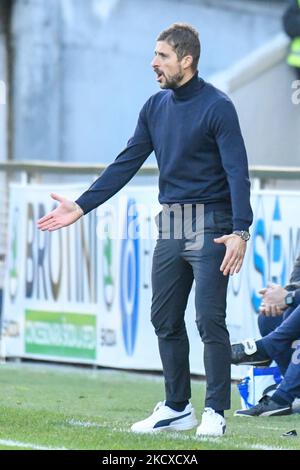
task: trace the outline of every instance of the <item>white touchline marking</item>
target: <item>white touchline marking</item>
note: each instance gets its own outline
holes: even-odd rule
[[[203,436],[199,437],[186,435],[179,432],[173,431],[161,430],[160,432],[152,433],[148,435],[155,436],[161,436],[162,434],[166,437],[176,440],[186,441],[203,442],[213,443],[217,445],[221,445],[225,443],[224,439],[220,436],[212,437],[214,436]],[[115,432],[119,432],[131,434],[130,428],[125,428],[113,426],[109,423],[102,423],[102,424],[71,419],[66,423],[72,426],[86,427],[107,428],[111,431]],[[242,442],[240,443],[230,443],[230,446],[238,449],[242,447],[247,449],[268,450],[293,450],[285,447],[275,446],[271,446],[259,444],[250,444],[246,442]],[[229,445],[228,440],[226,443]]]
[[[162,430],[151,434],[151,436],[158,436],[165,435],[163,436],[174,440],[185,441],[191,441],[198,442],[200,441],[205,442],[209,442],[217,444],[221,444],[221,437],[204,437],[190,436],[174,431]],[[101,424],[90,422],[86,422],[72,419],[66,423],[73,426],[86,427],[92,427],[107,428],[111,431],[116,432],[120,432],[130,434],[132,434],[130,428],[125,428],[113,426],[109,423],[105,423]]]
[[[253,444],[252,443],[251,448],[259,450],[292,450],[285,447],[277,446],[271,446],[259,444]]]
[[[282,429],[279,427],[267,426],[263,426],[259,425],[259,430],[261,429],[275,431],[279,431]]]
[[[0,439],[0,445],[2,445],[10,447],[15,447],[28,448],[38,450],[68,450],[67,448],[61,447],[60,448],[56,447],[52,447],[37,445],[35,444],[22,442],[8,439]]]
[[[85,428],[92,427],[96,427],[103,428],[111,426],[107,423],[99,424],[101,423],[95,423],[87,421],[88,422],[77,420],[72,419],[68,421],[67,420],[67,424],[72,426],[87,427]]]
[[[87,428],[91,427],[98,428],[107,428],[112,431],[117,432],[121,432],[125,433],[132,434],[130,428],[125,428],[113,426],[109,423],[97,423],[86,421],[88,422],[77,420],[71,419],[65,423],[72,426],[75,426]],[[195,440],[195,441],[199,440],[197,437],[184,435],[173,431],[163,431],[163,430],[158,432],[150,434],[152,435],[165,434],[163,435],[173,438],[171,439],[184,440]],[[215,440],[212,441],[215,442]]]

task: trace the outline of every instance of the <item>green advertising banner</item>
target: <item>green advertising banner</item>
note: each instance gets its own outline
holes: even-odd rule
[[[39,355],[81,359],[96,359],[96,316],[90,314],[68,313],[34,310],[25,310],[25,352],[27,353]]]

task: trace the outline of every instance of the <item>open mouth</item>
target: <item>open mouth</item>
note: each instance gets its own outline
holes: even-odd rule
[[[156,71],[157,77],[157,79],[155,80],[160,81],[163,76],[163,73],[159,71]]]

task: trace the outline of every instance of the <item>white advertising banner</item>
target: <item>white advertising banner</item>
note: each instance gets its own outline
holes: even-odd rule
[[[31,185],[12,185],[10,189],[9,236],[8,256],[4,292],[3,319],[3,347],[7,356],[32,357],[64,361],[97,363],[97,313],[93,299],[94,292],[89,287],[89,282],[93,282],[89,276],[96,261],[93,257],[95,229],[91,228],[94,219],[89,219],[86,224],[51,233],[38,231],[35,224],[40,217],[54,208],[56,204],[49,196],[50,188]],[[62,192],[66,197],[73,198],[80,192],[78,187],[74,188],[70,187],[51,188]],[[87,268],[88,262],[92,265],[89,272]]]
[[[51,233],[37,231],[36,221],[56,205],[49,195],[52,190],[74,200],[85,188],[80,185],[73,186],[65,185],[59,187],[12,185],[10,191],[9,243],[4,295],[2,329],[6,356],[38,358],[66,362],[88,363],[111,367],[152,370],[160,370],[161,366],[156,339],[150,320],[151,292],[151,261],[156,239],[156,228],[153,217],[161,210],[157,200],[157,188],[129,186],[105,204],[70,227]],[[300,251],[300,232],[299,219],[295,216],[299,211],[300,193],[261,191],[253,194],[252,201],[255,216],[245,261],[241,273],[230,278],[227,307],[227,322],[232,341],[258,336],[257,315],[260,299],[258,291],[270,281],[282,284],[287,282],[296,256]],[[194,292],[193,286],[186,313],[186,321],[190,342],[191,373],[204,374],[202,355],[203,349],[195,323]],[[240,368],[233,368],[234,377],[240,376]]]

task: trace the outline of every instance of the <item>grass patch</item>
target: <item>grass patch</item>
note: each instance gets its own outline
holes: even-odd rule
[[[195,430],[179,433],[170,433],[164,432],[153,435],[136,435],[129,432],[130,426],[133,422],[145,418],[152,410],[155,404],[164,397],[163,379],[159,377],[151,377],[138,374],[94,369],[24,363],[8,363],[0,366],[0,449],[21,449],[22,444],[53,448],[107,450],[189,450],[202,449],[213,450],[246,449],[250,450],[265,449],[300,449],[300,437],[282,438],[281,434],[294,428],[300,434],[300,414],[295,414],[287,417],[253,418],[233,417],[233,411],[226,412],[227,432],[224,437],[201,439],[195,437]],[[202,382],[192,381],[192,402],[200,419],[203,406],[205,386]],[[233,399],[232,410],[241,407],[235,385],[231,394]]]

